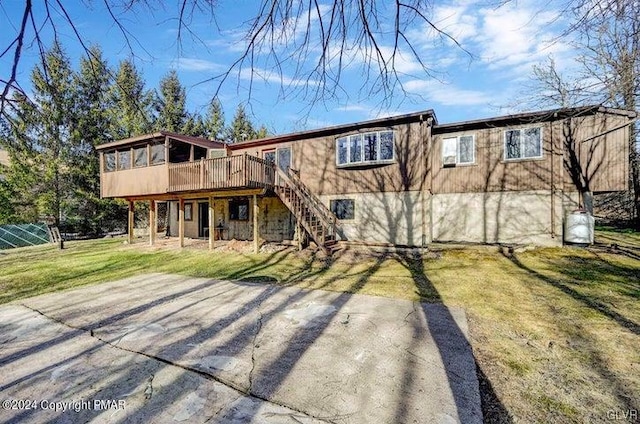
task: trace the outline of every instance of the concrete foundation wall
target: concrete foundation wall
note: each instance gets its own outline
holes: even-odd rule
[[[456,241],[465,242],[530,244],[555,246],[562,245],[564,215],[577,207],[577,194],[556,194],[553,200],[550,191],[527,191],[522,192],[458,193],[434,195],[431,200],[432,210],[433,241]]]
[[[258,197],[258,203],[260,210],[258,220],[260,238],[267,241],[279,241],[292,239],[295,227],[295,221],[284,204],[277,197]],[[229,198],[218,198],[214,199],[215,219],[215,224],[224,226],[223,239],[253,240],[253,210],[252,197],[249,197],[249,219],[244,221],[233,221],[229,219]],[[185,237],[198,238],[199,208],[198,203],[208,203],[208,200],[191,200],[184,203],[193,203],[193,219],[185,222]],[[169,202],[169,220],[170,236],[178,237],[178,201]]]
[[[320,196],[321,201],[329,208],[331,199],[354,199],[354,220],[340,220],[338,233],[341,240],[376,243],[388,243],[398,245],[421,246],[423,237],[423,228],[426,232],[428,227],[422,225],[423,219],[421,196],[420,191],[409,191],[405,192],[367,193],[360,193]],[[428,241],[428,234],[425,234],[425,241]]]

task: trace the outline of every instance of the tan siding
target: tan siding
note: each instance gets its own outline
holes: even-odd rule
[[[521,125],[501,128],[495,128],[447,134],[439,134],[434,137],[434,146],[433,153],[434,193],[453,193],[476,192],[507,191],[537,190],[550,189],[552,177],[551,166],[552,148],[551,150],[552,131],[551,124],[545,124]],[[543,142],[543,157],[540,159],[504,160],[504,132],[508,129],[530,128],[541,127]],[[472,165],[459,165],[455,167],[447,168],[443,167],[442,154],[442,139],[453,136],[475,134],[476,148],[476,163]],[[555,166],[559,164],[554,148]]]
[[[624,190],[628,188],[629,155],[628,144],[629,129],[624,128],[589,141],[579,143],[580,157],[585,176],[588,180],[590,190],[594,192]],[[577,123],[578,129],[576,139],[580,141],[601,133],[625,123],[628,118],[600,114],[585,119]]]
[[[396,162],[391,164],[365,166],[357,168],[340,168],[336,166],[335,140],[340,136],[354,134],[354,132],[327,137],[308,139],[271,145],[260,148],[253,147],[234,151],[234,155],[246,153],[262,157],[262,151],[289,146],[292,148],[292,168],[299,170],[302,181],[317,195],[327,195],[351,193],[380,192],[395,192],[421,190],[424,184],[424,173],[422,167],[422,140],[427,138],[427,123],[418,123],[398,125],[390,128],[396,130],[395,147]],[[390,129],[388,127],[366,129],[364,132]]]
[[[162,194],[167,192],[168,182],[168,174],[166,165],[161,165],[108,172],[101,172],[102,197],[118,197],[137,196],[153,194]]]

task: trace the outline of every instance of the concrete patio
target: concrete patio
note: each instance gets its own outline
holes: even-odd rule
[[[0,422],[123,422],[308,423],[482,423],[482,417],[475,365],[468,339],[466,318],[463,309],[377,297],[283,287],[272,285],[193,278],[173,275],[151,274],[32,298],[0,307],[0,400],[4,401],[0,414]]]

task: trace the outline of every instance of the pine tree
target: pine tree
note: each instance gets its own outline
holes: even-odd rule
[[[28,112],[29,118],[22,123],[21,139],[25,142],[25,154],[30,146],[32,149],[26,157],[21,157],[22,166],[31,166],[32,172],[36,173],[37,183],[32,187],[36,194],[36,203],[38,214],[50,217],[59,225],[69,197],[70,182],[68,160],[71,154],[71,130],[74,124],[73,74],[69,60],[60,44],[56,43],[46,54],[43,63],[36,66],[32,73],[33,98],[38,113]],[[26,111],[32,108],[23,102]]]
[[[110,137],[116,140],[144,134],[152,130],[151,126],[152,118],[151,108],[153,97],[151,92],[145,89],[144,81],[133,63],[129,60],[122,60],[119,65],[114,84],[110,87],[110,107],[109,111],[111,124]]]
[[[253,127],[252,123],[248,117],[242,104],[239,104],[237,108],[232,122],[230,126],[227,130],[227,134],[226,138],[228,143],[233,143],[257,138],[256,137],[256,132]]]
[[[159,93],[156,93],[156,97],[155,108],[158,115],[155,124],[156,130],[163,130],[175,132],[181,132],[186,124],[188,118],[186,110],[186,90],[181,84],[175,70],[172,70],[161,80]]]
[[[207,112],[206,118],[204,122],[206,134],[207,137],[212,140],[219,140],[223,138],[224,134],[225,121],[224,114],[221,103],[217,97],[214,97],[210,103]]]
[[[207,132],[205,124],[201,115],[199,114],[188,114],[188,118],[182,128],[181,133],[187,135],[206,138],[207,136]]]
[[[113,140],[111,131],[115,125],[110,121],[115,118],[113,100],[109,93],[111,88],[111,72],[100,48],[92,46],[87,56],[80,61],[80,70],[74,77],[76,113],[76,123],[73,134],[73,143],[69,163],[72,191],[66,218],[66,224],[83,233],[99,233],[102,228],[102,222],[105,214],[114,207],[113,200],[100,200],[99,158],[95,149],[96,145]]]

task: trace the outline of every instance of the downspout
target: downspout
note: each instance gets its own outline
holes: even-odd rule
[[[550,179],[551,209],[551,214],[550,218],[551,226],[551,238],[556,239],[555,224],[555,169],[554,165],[555,159],[555,153],[554,146],[555,142],[554,133],[554,127],[555,121],[551,121],[551,126],[550,134],[551,140],[551,144],[550,148],[551,152],[551,175]]]
[[[424,190],[425,192],[426,176],[426,152],[425,154],[426,146],[426,140],[424,136],[424,116],[420,114],[420,137],[422,150],[421,153],[421,165],[423,186],[422,186],[420,195],[421,199],[421,246],[424,251],[426,244],[426,226],[425,197]]]

